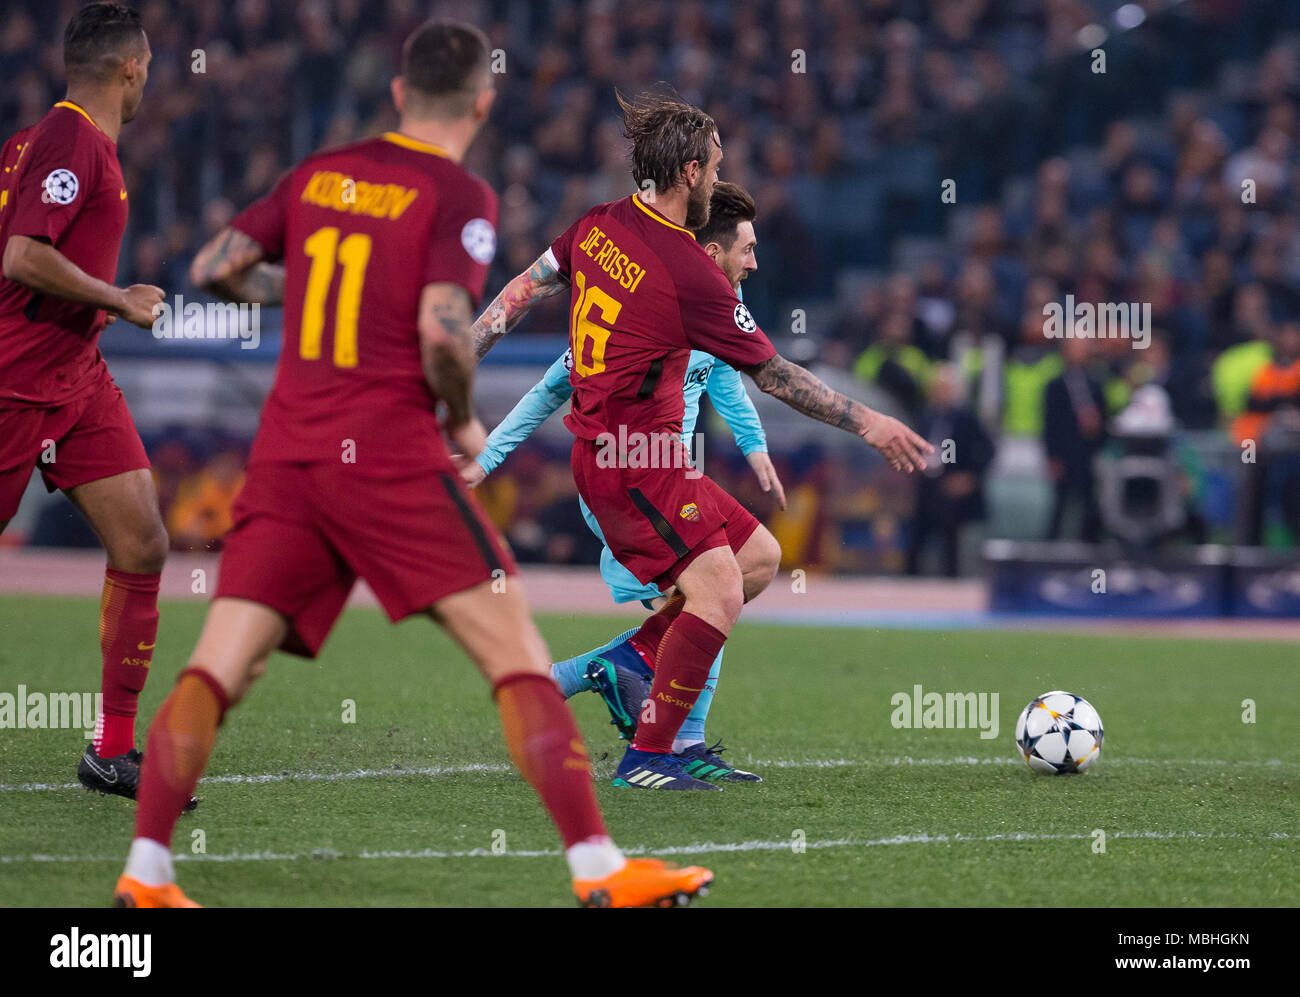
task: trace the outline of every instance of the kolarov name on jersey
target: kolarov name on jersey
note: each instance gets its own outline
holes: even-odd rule
[[[398,220],[418,195],[419,190],[392,183],[371,183],[350,177],[336,171],[316,171],[308,181],[301,195],[301,201],[338,211],[354,214],[365,214],[378,218]]]

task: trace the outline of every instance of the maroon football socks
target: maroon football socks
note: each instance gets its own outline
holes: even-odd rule
[[[632,745],[633,750],[670,754],[676,736],[706,684],[711,667],[727,636],[700,617],[679,610],[658,643],[655,672],[647,706],[643,709]]]
[[[608,835],[592,788],[590,763],[581,734],[554,680],[535,673],[515,673],[500,679],[493,688],[510,756],[526,780],[534,787],[559,830],[566,848],[595,839],[607,839]]]
[[[98,717],[94,748],[101,757],[108,758],[126,753],[134,747],[134,723],[137,712],[139,694],[147,679],[155,645],[159,616],[157,606],[160,575],[123,572],[110,567],[106,569],[102,597],[99,629],[102,658],[102,714]]]
[[[229,702],[227,695],[215,678],[205,671],[191,666],[182,671],[175,686],[155,716],[150,726],[137,795],[135,837],[151,839],[165,846],[170,846],[174,826],[203,773]]]

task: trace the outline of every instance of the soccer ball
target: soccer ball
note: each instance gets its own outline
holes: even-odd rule
[[[1038,696],[1025,707],[1016,723],[1015,736],[1020,754],[1032,769],[1051,774],[1062,774],[1082,772],[1094,763],[1099,756],[1104,734],[1100,716],[1089,702],[1068,692],[1054,691]]]

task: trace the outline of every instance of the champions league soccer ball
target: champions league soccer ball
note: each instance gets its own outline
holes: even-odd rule
[[[1104,734],[1101,720],[1095,708],[1085,700],[1068,692],[1052,691],[1037,697],[1024,708],[1016,724],[1015,737],[1020,754],[1033,770],[1053,774],[1081,773],[1094,763],[1099,756]]]

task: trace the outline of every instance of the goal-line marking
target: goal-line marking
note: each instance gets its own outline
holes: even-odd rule
[[[1087,840],[1093,835],[1084,833],[1048,834],[1012,832],[991,835],[945,834],[903,834],[873,839],[842,838],[803,842],[786,839],[718,843],[712,841],[683,845],[625,847],[624,853],[631,856],[647,855],[668,856],[731,853],[793,851],[797,849],[870,848],[883,846],[1006,842],[1012,843]],[[559,849],[493,851],[487,848],[447,851],[433,849],[405,850],[368,850],[346,854],[326,847],[304,852],[284,852],[262,851],[207,854],[175,853],[173,859],[179,862],[210,862],[225,863],[349,859],[373,860],[378,859],[406,860],[484,858],[560,858],[563,853]],[[1109,839],[1179,840],[1239,839],[1274,840],[1293,839],[1296,835],[1283,832],[1249,835],[1239,833],[1197,832],[1120,831],[1107,834]],[[41,864],[121,862],[124,856],[36,855],[0,856],[0,864]]]
[[[514,766],[503,763],[474,763],[470,764],[403,768],[357,769],[342,772],[286,771],[255,774],[227,774],[203,777],[199,784],[213,785],[228,784],[251,785],[301,781],[329,782],[413,776],[433,778],[464,774],[507,774],[515,771]],[[885,759],[842,759],[745,760],[757,768],[854,768],[861,767],[1022,765],[1023,761],[1014,757],[980,757],[922,758],[899,756]],[[1105,760],[1106,768],[1118,765],[1157,766],[1263,767],[1279,768],[1300,766],[1300,760],[1271,759],[1267,760],[1177,759],[1151,759],[1118,757]],[[35,792],[83,788],[79,782],[0,784],[0,792]]]

